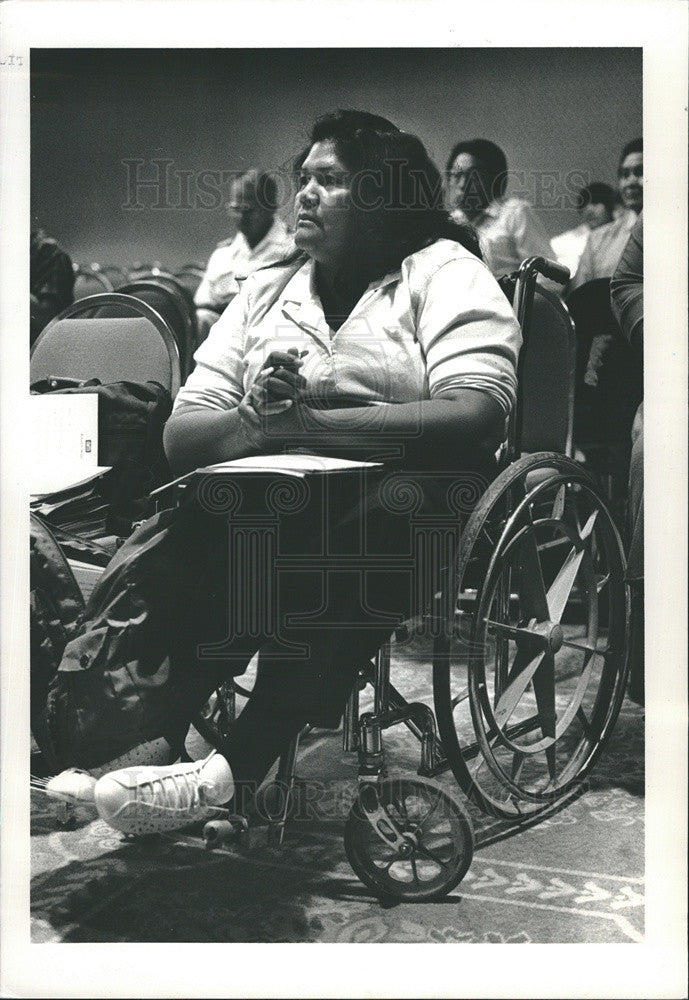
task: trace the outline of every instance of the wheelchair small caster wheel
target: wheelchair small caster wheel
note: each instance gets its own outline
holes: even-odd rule
[[[210,820],[204,825],[203,834],[206,849],[211,850],[225,846],[240,839],[248,830],[248,823],[244,817],[233,817],[229,819]]]
[[[464,806],[433,783],[425,780],[397,778],[363,783],[346,822],[344,840],[347,857],[355,873],[365,885],[380,897],[412,901],[439,900],[456,887],[468,870],[473,856],[474,836],[471,820]]]

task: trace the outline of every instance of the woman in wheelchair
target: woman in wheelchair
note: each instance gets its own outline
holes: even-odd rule
[[[276,498],[259,475],[210,490],[145,522],[123,546],[91,597],[82,634],[67,646],[48,699],[46,715],[55,757],[64,766],[87,767],[100,776],[94,794],[101,817],[127,834],[173,829],[207,817],[214,806],[231,801],[237,788],[256,789],[280,754],[307,723],[336,727],[358,672],[433,584],[410,571],[410,508],[383,478],[390,469],[410,474],[417,509],[441,512],[450,475],[490,476],[515,396],[520,330],[508,301],[483,263],[473,230],[453,223],[442,207],[442,179],[420,140],[374,114],[342,110],[318,121],[299,161],[294,256],[251,276],[196,353],[196,367],[178,395],[164,437],[171,467],[180,474],[212,463],[291,450],[382,462],[386,471],[311,480]],[[257,650],[261,652],[254,690],[221,749],[201,762],[173,763],[192,718],[221,680],[241,673]],[[232,510],[259,524],[267,495],[280,514],[279,546],[259,555],[243,584],[235,569],[237,539],[230,545]],[[244,628],[238,610],[259,570],[272,577],[271,606]],[[278,574],[276,556],[290,565]]]

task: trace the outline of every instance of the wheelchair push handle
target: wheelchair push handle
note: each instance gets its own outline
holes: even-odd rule
[[[564,285],[570,280],[570,272],[568,268],[552,260],[542,257],[533,257],[526,260],[522,263],[519,269],[519,278],[523,280],[528,276],[539,273],[546,278],[559,284]]]

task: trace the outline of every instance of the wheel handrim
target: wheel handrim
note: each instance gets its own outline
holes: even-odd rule
[[[437,715],[443,742],[454,773],[470,797],[486,811],[515,819],[532,815],[565,795],[592,766],[617,716],[624,692],[627,600],[620,543],[610,515],[575,464],[558,456],[547,456],[539,461],[522,460],[520,478],[514,477],[478,514],[471,526],[470,551],[465,550],[457,581],[461,593],[474,556],[479,560],[482,534],[495,549],[483,583],[478,586],[472,612],[463,611],[465,626],[460,640],[450,639],[436,644]],[[518,551],[529,532],[556,534],[560,546],[577,553],[576,566],[565,574],[567,586],[561,587],[563,563],[541,592],[541,604],[556,603],[556,609],[537,615],[538,595],[532,595],[530,614],[509,622]],[[507,489],[522,489],[521,513],[511,518],[503,517],[497,534],[487,515],[501,509]],[[557,473],[527,494],[524,484],[528,472],[537,467],[555,469]],[[548,515],[536,512],[536,527],[525,525],[527,508],[545,507]],[[467,738],[467,706],[470,710],[475,742]],[[578,601],[578,620],[573,624],[570,618]],[[550,704],[550,718],[544,721],[544,703]],[[519,644],[523,662],[514,669]],[[537,774],[532,762],[539,760],[541,773]],[[598,606],[605,610],[603,628]],[[449,711],[442,703],[449,696]],[[463,645],[465,664],[460,663]]]

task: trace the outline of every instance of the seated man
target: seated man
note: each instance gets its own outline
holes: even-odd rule
[[[576,272],[570,286],[572,290],[592,280],[611,277],[618,263],[629,238],[630,233],[643,207],[643,146],[642,139],[634,139],[626,145],[621,154],[618,171],[618,187],[624,210],[617,219],[594,230],[589,235]]]
[[[643,401],[639,406],[632,429],[632,446],[629,476],[629,509],[628,514],[630,537],[627,572],[632,598],[629,697],[639,704],[644,704],[644,565],[643,466]],[[643,366],[643,222],[641,214],[632,230],[629,240],[611,281],[611,297],[612,307],[623,334],[630,344],[640,371]]]
[[[607,424],[607,430],[603,428],[603,436],[612,449],[609,456],[612,466],[613,479],[620,480],[620,495],[624,492],[629,449],[629,429],[639,399],[640,373],[629,362],[629,352],[623,343],[618,341],[616,328],[610,313],[608,290],[603,281],[612,277],[643,205],[643,144],[640,138],[626,144],[621,154],[618,172],[619,193],[624,207],[622,214],[612,222],[600,227],[589,234],[577,271],[570,285],[568,303],[577,327],[583,383],[580,387],[581,404],[576,407],[584,419],[599,432],[602,424]],[[582,322],[582,312],[588,314],[586,320]]]
[[[551,241],[553,250],[559,262],[568,268],[571,276],[575,274],[588,237],[591,232],[612,221],[616,196],[612,188],[606,184],[595,182],[581,189],[578,198],[578,208],[581,220],[579,225],[556,236]]]
[[[537,256],[553,259],[555,255],[546,231],[533,208],[522,199],[505,197],[508,171],[505,153],[492,142],[484,139],[475,139],[456,143],[447,162],[447,186],[452,218],[459,223],[469,222],[477,231],[485,262],[497,278],[517,270],[525,258]],[[554,290],[559,291],[559,286],[554,286]]]
[[[217,320],[220,314],[239,291],[239,283],[256,269],[276,262],[286,256],[295,248],[282,220],[275,214],[277,189],[274,179],[268,174],[250,170],[232,182],[227,210],[238,229],[234,238],[221,242],[211,256],[206,271],[194,297],[197,313],[199,343],[205,339],[211,327]]]
[[[75,277],[73,265],[69,256],[54,239],[48,238],[41,229],[31,232],[30,251],[30,340],[31,346],[48,322],[73,301]]]

